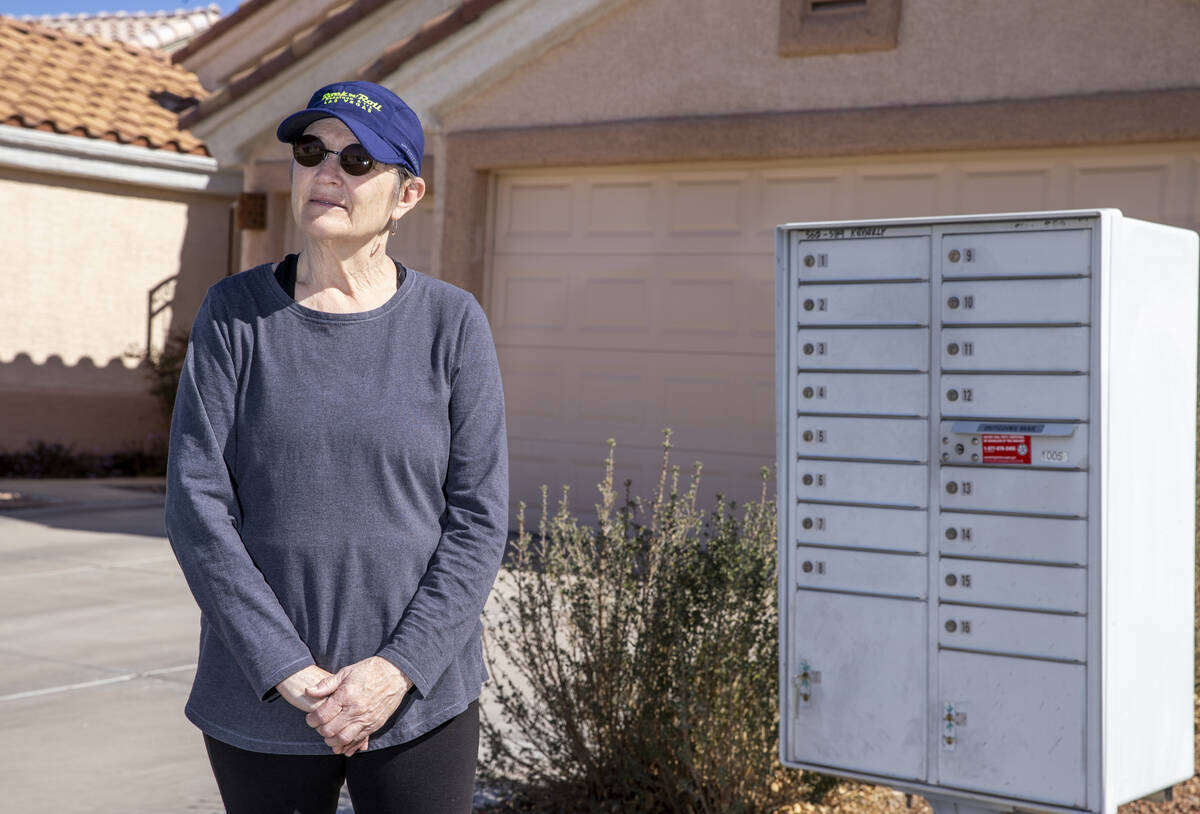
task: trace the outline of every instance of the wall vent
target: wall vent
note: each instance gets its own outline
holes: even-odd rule
[[[781,0],[779,56],[791,57],[893,50],[897,47],[901,0]]]

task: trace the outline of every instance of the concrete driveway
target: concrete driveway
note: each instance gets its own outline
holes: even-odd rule
[[[0,480],[0,814],[108,814],[223,813],[223,808],[210,771],[199,731],[182,715],[194,673],[200,616],[164,535],[162,479],[50,480]],[[476,805],[497,799],[485,789],[477,789]],[[344,788],[338,814],[353,814]],[[484,708],[494,716],[498,713],[485,687]]]
[[[15,814],[38,812],[223,812],[198,731],[184,718],[182,710],[194,672],[199,615],[165,538],[162,519],[161,481],[129,480],[94,481],[0,481],[0,715],[0,812]]]

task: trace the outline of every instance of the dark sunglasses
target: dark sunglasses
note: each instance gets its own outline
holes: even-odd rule
[[[338,156],[340,166],[345,173],[352,176],[362,176],[370,172],[375,163],[364,147],[358,143],[349,144],[340,151],[328,149],[319,137],[312,135],[304,135],[292,144],[293,157],[298,164],[305,167],[315,167],[322,163],[329,153]]]

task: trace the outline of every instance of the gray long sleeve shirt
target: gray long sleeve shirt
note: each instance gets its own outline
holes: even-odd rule
[[[376,654],[402,670],[415,684],[391,720],[371,737],[371,749],[396,745],[421,735],[462,711],[477,697],[486,674],[482,659],[480,614],[503,555],[507,529],[507,453],[501,381],[491,334],[483,311],[468,292],[412,271],[395,295],[377,309],[348,315],[308,310],[286,296],[266,264],[223,280],[210,289],[194,322],[172,422],[166,498],[167,535],[202,613],[198,669],[185,713],[202,730],[218,740],[252,751],[292,754],[329,754],[329,749],[296,709],[274,694],[273,685],[311,663],[331,671]]]

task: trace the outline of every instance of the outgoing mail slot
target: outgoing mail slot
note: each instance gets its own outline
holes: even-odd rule
[[[974,560],[960,560],[944,558],[939,561],[940,578],[937,593],[942,601],[949,602],[999,606],[1021,609],[1076,613],[1086,613],[1086,569],[1076,567],[1002,563]]]
[[[896,325],[915,326],[928,325],[930,317],[930,295],[927,283],[891,283],[874,285],[841,285],[807,284],[795,286],[796,307],[793,312],[801,326],[833,325]]]
[[[1091,231],[1087,229],[1039,231],[1019,233],[982,233],[947,235],[943,238],[940,260],[943,277],[948,278],[987,276],[1021,277],[1026,276],[1085,276],[1090,274]]]
[[[808,415],[798,417],[795,448],[798,455],[805,456],[866,459],[914,462],[926,462],[928,457],[928,422],[917,419],[854,418]]]
[[[823,460],[801,460],[796,463],[794,490],[798,500],[862,503],[886,506],[923,507],[927,505],[928,483],[928,468],[923,465],[865,463]]]
[[[944,374],[940,380],[941,412],[947,417],[1006,419],[1035,419],[1061,421],[1087,420],[1089,416],[1088,379],[1087,375],[1010,375]]]
[[[942,467],[940,471],[941,487],[940,502],[943,509],[971,511],[992,511],[1084,517],[1087,513],[1087,473],[1074,471],[1051,471],[1002,468]]]
[[[939,643],[942,647],[1008,654],[1038,658],[1050,658],[1083,662],[1086,658],[1086,620],[1084,616],[1066,615],[950,605],[941,605],[939,609]]]
[[[1088,424],[1068,424],[974,421],[945,421],[940,424],[940,458],[943,463],[978,464],[1049,467],[1065,469],[1086,469],[1088,462]]]
[[[949,512],[943,512],[940,517],[940,528],[935,532],[940,552],[944,555],[1021,560],[1083,565],[1087,562],[1087,519],[1036,518]]]
[[[1087,372],[1089,368],[1089,329],[1085,327],[1061,328],[1015,328],[947,328],[942,330],[940,341],[941,366],[945,370],[988,371]]]
[[[810,543],[825,546],[837,546],[925,553],[927,549],[928,527],[928,516],[926,511],[830,505],[811,503],[797,503],[792,507],[794,520],[791,526],[796,544]]]
[[[869,239],[846,239],[822,241],[798,240],[793,246],[792,267],[800,280],[837,282],[848,280],[927,280],[929,276],[929,238],[925,236]]]
[[[798,589],[822,589],[922,599],[927,596],[927,560],[924,556],[816,548],[798,547],[792,560],[795,564],[794,581]]]
[[[797,333],[796,362],[797,368],[814,369],[928,371],[929,343],[928,329],[876,329],[802,328]]]
[[[928,415],[929,388],[927,376],[919,374],[862,374],[801,371],[796,374],[794,403],[798,413],[842,413],[864,415],[924,417]]]
[[[1089,279],[1060,279],[1056,280],[1022,280],[947,282],[941,286],[941,321],[947,324],[987,323],[992,324],[1086,324],[1090,322],[1091,305]]]

